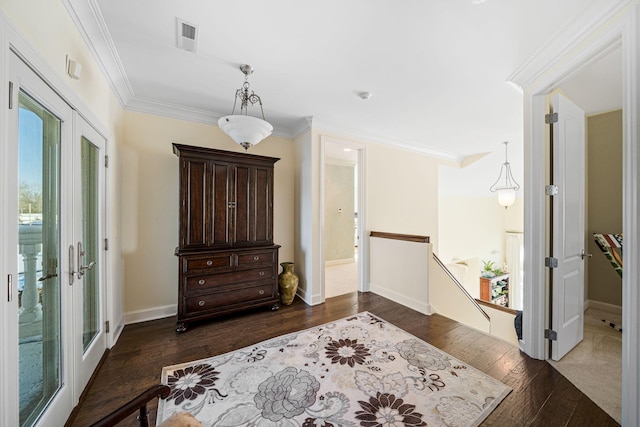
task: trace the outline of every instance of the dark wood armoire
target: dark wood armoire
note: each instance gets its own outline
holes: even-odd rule
[[[276,158],[177,144],[173,144],[173,149],[179,160],[179,243],[175,253],[179,260],[179,293],[176,331],[185,332],[188,323],[255,307],[268,306],[275,310],[279,308],[278,278],[277,273],[279,246],[273,243],[273,174]]]

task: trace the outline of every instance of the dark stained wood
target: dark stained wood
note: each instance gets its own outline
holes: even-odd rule
[[[430,243],[430,237],[428,236],[401,234],[392,233],[384,232],[371,231],[370,236],[371,237],[390,239],[397,240],[407,241],[421,243]]]
[[[498,304],[494,304],[490,302],[480,299],[475,299],[478,304],[481,305],[485,306],[514,315],[516,315],[517,311],[508,307],[505,307]]]
[[[268,157],[174,144],[174,152],[179,158],[180,167],[179,220],[179,244],[175,252],[179,260],[177,332],[185,332],[189,323],[207,318],[260,306],[271,306],[274,310],[280,307],[277,275],[279,246],[273,243],[273,198],[274,164],[280,159]],[[250,254],[259,265],[238,264],[243,250],[270,250],[273,254],[263,261],[258,252]],[[202,264],[203,257],[209,258]]]
[[[171,391],[170,386],[158,384],[146,390],[130,401],[90,426],[91,427],[110,427],[125,419],[132,414],[137,412],[139,420],[140,427],[149,427],[148,416],[149,416],[147,407],[150,401],[156,398],[166,399],[169,395]]]
[[[270,338],[315,326],[367,310],[510,386],[513,390],[482,424],[482,426],[617,426],[618,424],[545,361],[531,359],[513,346],[439,315],[426,316],[372,293],[353,293],[328,299],[324,305],[308,306],[298,299],[274,313],[263,310],[257,310],[225,316],[200,325],[185,334],[175,334],[171,327],[176,318],[168,318],[126,326],[118,342],[110,351],[70,426],[86,426],[106,415],[149,387],[159,383],[162,367],[217,355],[248,346]],[[151,425],[155,422],[157,403],[151,402],[149,406]],[[136,426],[135,416],[121,423],[120,426]]]

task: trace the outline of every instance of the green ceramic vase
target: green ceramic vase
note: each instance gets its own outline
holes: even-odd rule
[[[294,300],[298,285],[299,279],[297,275],[293,272],[294,263],[290,262],[284,262],[280,264],[284,270],[280,273],[278,277],[279,283],[279,288],[281,301],[283,305],[290,305]]]

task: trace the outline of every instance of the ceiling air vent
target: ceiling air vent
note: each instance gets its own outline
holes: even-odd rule
[[[197,39],[198,27],[191,23],[187,22],[180,18],[176,18],[177,26],[177,47],[184,50],[191,52],[195,52],[197,47]]]

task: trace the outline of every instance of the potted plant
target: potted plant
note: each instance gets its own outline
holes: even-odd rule
[[[491,278],[505,274],[506,272],[502,269],[496,266],[494,261],[486,260],[488,261],[482,261],[483,265],[483,269],[481,272],[481,277]]]

